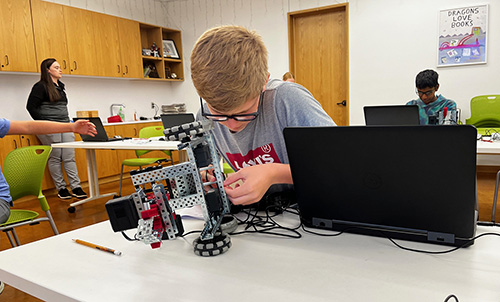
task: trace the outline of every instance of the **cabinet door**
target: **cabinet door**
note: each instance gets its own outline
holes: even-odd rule
[[[5,71],[36,72],[37,70],[36,64],[34,42],[31,18],[30,0],[0,0],[0,36],[4,42],[1,47],[1,51],[0,70]]]
[[[121,62],[120,47],[120,42],[118,32],[117,18],[113,16],[96,13],[92,13],[93,25],[100,30],[94,30],[94,34],[95,42],[94,47],[96,51],[96,60],[95,64],[98,68],[98,75],[102,76],[117,77],[122,77],[122,73],[124,72]]]
[[[39,0],[31,0],[32,9],[33,31],[34,31],[35,45],[37,60],[37,67],[39,72],[41,62],[47,58],[54,58],[59,62],[64,73],[69,73],[69,65],[68,48],[66,38],[66,33],[64,25],[64,13],[63,6],[56,4]]]
[[[122,62],[122,73],[123,77],[136,78],[143,78],[141,40],[139,27],[139,23],[135,21],[119,18],[118,19],[118,25],[120,42],[120,46]]]
[[[89,11],[66,6],[63,6],[64,14],[66,33],[68,48],[68,52],[70,60],[69,65],[71,74],[86,75],[97,75],[96,64],[96,51],[94,43],[94,28],[92,15],[93,13]]]

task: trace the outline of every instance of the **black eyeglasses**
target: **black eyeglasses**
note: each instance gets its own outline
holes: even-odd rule
[[[257,118],[261,104],[262,96],[262,92],[259,97],[259,106],[256,112],[247,114],[225,115],[213,114],[205,113],[203,108],[204,108],[202,99],[200,96],[201,113],[204,117],[213,121],[219,122],[223,122],[228,120],[229,119],[233,119],[237,121],[244,122],[255,120]]]
[[[416,94],[420,97],[424,95],[428,97],[432,95],[435,91],[435,88],[433,88],[430,90],[425,92],[421,91],[420,92],[417,88],[416,90]]]

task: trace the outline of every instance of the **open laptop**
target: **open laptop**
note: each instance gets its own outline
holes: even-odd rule
[[[167,129],[176,126],[192,122],[195,120],[194,115],[191,113],[180,113],[176,114],[161,114],[161,119],[164,129]]]
[[[377,125],[388,126],[392,125],[396,126],[413,125],[419,125],[419,110],[417,105],[385,105],[381,106],[364,106],[365,124],[368,126]]]
[[[474,244],[468,241],[474,236],[477,217],[476,206],[476,129],[470,125],[456,126],[427,126],[393,126],[309,127],[285,128],[284,135],[302,222],[309,227],[352,232],[379,236],[456,246]]]
[[[79,118],[73,118],[73,122],[81,119],[88,120],[94,124],[98,133],[94,136],[88,135],[84,135],[80,134],[82,141],[87,142],[106,142],[110,141],[123,140],[123,138],[109,138],[107,134],[100,118],[98,117],[88,117],[84,118],[83,117]]]

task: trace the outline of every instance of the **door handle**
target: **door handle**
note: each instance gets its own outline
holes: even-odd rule
[[[341,101],[343,102],[335,103],[338,105],[346,106],[346,100]]]

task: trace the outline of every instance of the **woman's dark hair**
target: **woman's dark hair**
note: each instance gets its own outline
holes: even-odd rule
[[[58,101],[61,97],[60,93],[57,90],[51,77],[49,73],[48,74],[48,70],[56,60],[56,59],[52,58],[48,58],[43,61],[40,66],[41,76],[40,80],[45,87],[46,87],[49,97],[50,102],[54,102]]]
[[[433,70],[428,69],[428,70],[421,71],[416,77],[416,85],[417,89],[433,88],[438,86],[439,85],[438,80],[438,73]]]

